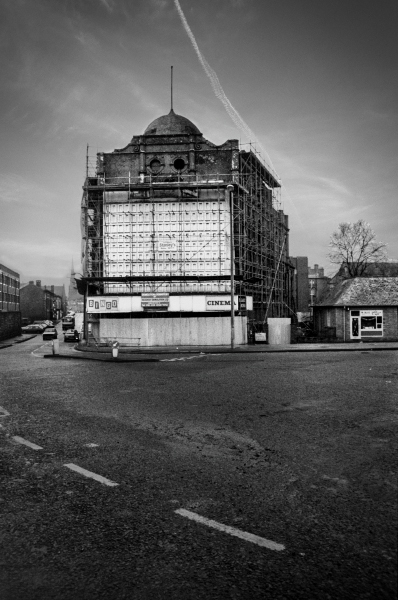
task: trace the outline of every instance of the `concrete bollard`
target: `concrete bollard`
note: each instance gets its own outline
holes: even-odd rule
[[[59,355],[59,340],[57,339],[53,339],[52,344],[52,351],[54,355]]]

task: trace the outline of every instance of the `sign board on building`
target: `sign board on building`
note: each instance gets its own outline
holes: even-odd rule
[[[381,310],[360,310],[360,316],[381,316],[383,315],[383,311]]]
[[[158,251],[178,251],[178,244],[176,240],[170,240],[159,240],[158,243]]]
[[[109,312],[119,312],[119,297],[92,297],[87,299],[87,312],[89,313],[102,312],[100,313]]]
[[[141,304],[142,308],[161,308],[169,306],[169,293],[141,293]]]
[[[206,311],[215,311],[219,312],[224,311],[231,311],[231,299],[230,295],[221,296],[220,294],[216,296],[206,296]],[[248,310],[252,310],[252,297],[240,296],[234,296],[234,310],[244,311]]]
[[[255,342],[266,342],[266,333],[264,332],[255,332],[254,337],[255,335]]]

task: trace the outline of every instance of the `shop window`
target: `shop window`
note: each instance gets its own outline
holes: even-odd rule
[[[351,338],[374,337],[383,337],[383,310],[355,310],[351,312]]]

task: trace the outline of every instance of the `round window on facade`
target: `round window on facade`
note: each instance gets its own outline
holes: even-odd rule
[[[161,164],[159,160],[157,159],[153,159],[150,163],[151,172],[155,174],[159,172],[161,168]]]
[[[182,171],[185,167],[185,161],[181,158],[177,158],[174,162],[173,164],[174,168],[178,171]]]

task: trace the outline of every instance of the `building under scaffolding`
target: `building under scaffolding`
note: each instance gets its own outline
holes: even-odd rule
[[[280,182],[252,150],[241,150],[238,140],[230,140],[218,146],[207,140],[192,122],[172,111],[153,121],[141,136],[135,136],[127,146],[109,153],[98,153],[95,166],[87,153],[87,170],[82,203],[82,246],[84,277],[87,287],[86,308],[93,336],[98,344],[116,339],[122,343],[145,346],[166,345],[220,345],[229,343],[231,332],[231,282],[234,286],[234,320],[236,344],[247,343],[248,331],[263,330],[269,317],[289,317],[293,310],[291,297],[293,270],[289,260],[288,218],[280,208]]]

